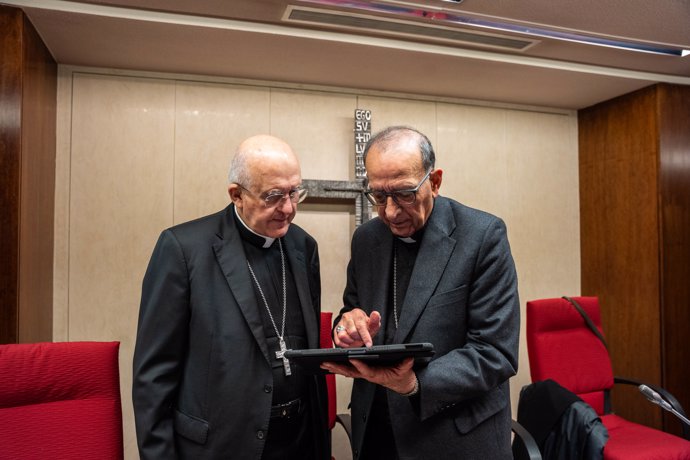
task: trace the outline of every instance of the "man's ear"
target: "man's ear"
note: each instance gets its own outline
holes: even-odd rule
[[[432,188],[432,192],[434,197],[438,196],[440,187],[442,182],[442,178],[443,172],[441,169],[436,169],[430,174],[429,178]]]
[[[241,209],[242,207],[242,193],[241,189],[238,184],[231,183],[228,187],[228,192],[230,199],[235,206]]]

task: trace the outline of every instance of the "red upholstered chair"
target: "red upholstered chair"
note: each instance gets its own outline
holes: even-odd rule
[[[527,302],[526,321],[528,354],[532,382],[551,379],[576,394],[597,412],[608,431],[609,439],[604,448],[604,459],[690,459],[690,441],[670,434],[628,421],[616,415],[611,410],[609,392],[615,383],[624,383],[638,385],[642,383],[634,380],[614,377],[611,361],[605,343],[587,326],[583,317],[571,303],[561,297]],[[603,337],[598,300],[596,297],[573,297],[582,308]],[[683,414],[682,408],[673,397],[661,388],[647,384],[668,399]],[[640,404],[648,403],[641,394]]]
[[[118,361],[119,342],[67,342],[63,343],[45,343],[0,345],[0,459],[23,460],[49,459],[54,460],[106,460],[123,458],[123,436]]]
[[[351,441],[351,422],[349,414],[337,414],[337,401],[335,375],[331,374],[326,374],[326,379],[328,394],[328,416],[329,430],[333,430],[337,422],[343,427],[348,437],[348,440]],[[332,328],[332,312],[321,312],[320,335],[320,348],[333,348],[331,332]]]

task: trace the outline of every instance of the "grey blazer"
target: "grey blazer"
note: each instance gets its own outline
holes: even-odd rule
[[[243,247],[230,206],[221,212],[173,227],[162,232],[154,250],[143,283],[133,373],[133,400],[139,450],[142,459],[226,459],[260,459],[265,441],[272,401],[272,374],[260,311],[251,282]],[[320,283],[318,250],[315,240],[296,225],[291,225],[283,241],[297,287],[310,348],[319,348]],[[327,436],[327,394],[323,377],[314,377],[310,382],[310,396],[314,434],[321,452],[318,458],[330,458]]]
[[[424,234],[405,298],[394,343],[432,342],[437,352],[428,366],[415,369],[421,386],[419,396],[409,399],[388,390],[388,401],[397,449],[401,459],[428,459],[451,458],[492,460],[512,457],[510,445],[510,400],[508,379],[517,372],[520,315],[516,273],[503,221],[487,213],[470,208],[444,197],[437,197]],[[368,312],[379,310],[385,318],[394,236],[380,219],[373,219],[358,228],[353,237],[342,313],[356,307]],[[368,415],[374,395],[375,385],[359,379],[354,382],[351,403],[354,453],[357,459],[363,441]],[[382,333],[373,342],[382,343]]]

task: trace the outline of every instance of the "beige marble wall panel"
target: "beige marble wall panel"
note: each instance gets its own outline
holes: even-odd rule
[[[511,398],[515,410],[520,388],[530,382],[524,319],[526,301],[531,299],[579,292],[580,279],[579,250],[579,218],[577,148],[577,115],[547,114],[525,111],[438,104],[439,139],[435,146],[439,166],[444,170],[443,194],[466,204],[498,215],[506,221],[513,256],[517,267],[522,314],[519,368],[517,376],[512,379]]]
[[[69,340],[117,340],[121,342],[120,357],[120,370],[127,458],[136,458],[136,452],[130,394],[131,384],[131,366],[137,321],[141,281],[151,252],[160,230],[172,224],[174,128],[174,84],[169,81],[123,77],[77,74],[74,78],[71,171],[69,262]]]
[[[351,95],[332,93],[271,89],[271,134],[278,136],[290,144],[300,159],[303,179],[350,180],[354,178],[354,111],[356,107],[356,98]]]
[[[438,140],[434,146],[437,158],[436,165],[444,171],[441,194],[457,200],[469,206],[504,216],[507,205],[506,200],[508,183],[506,158],[508,151],[505,141],[506,131],[506,111],[501,109],[445,104],[439,104],[437,109],[438,113]]]
[[[522,281],[523,287],[530,296],[524,301],[539,297],[579,293],[580,278],[579,199],[578,189],[577,116],[563,116],[524,112],[508,113],[506,120],[508,126],[506,144],[514,147],[513,153],[507,157],[510,185],[508,190],[510,206],[505,215],[514,230],[511,234],[516,241],[513,251],[528,269]]]
[[[72,72],[59,65],[58,73],[56,132],[56,168],[55,188],[54,261],[53,298],[53,342],[68,341],[69,331],[69,247],[70,222],[69,218],[70,198],[70,189],[72,102]]]
[[[220,211],[230,202],[227,192],[227,177],[231,158],[241,141],[252,135],[269,132],[269,88],[190,82],[177,82],[176,86],[174,218],[175,224]]]

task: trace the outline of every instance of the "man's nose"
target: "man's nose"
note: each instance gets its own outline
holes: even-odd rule
[[[384,208],[386,216],[396,216],[399,211],[400,207],[396,201],[394,200],[392,196],[387,196],[386,199],[385,207]]]
[[[278,206],[280,212],[284,213],[285,214],[291,214],[293,211],[295,207],[295,203],[293,203],[289,196],[283,196]]]

